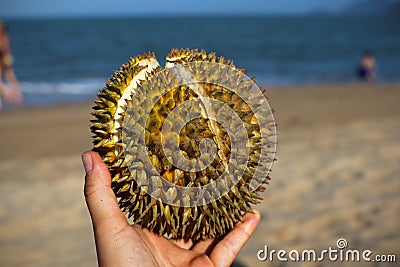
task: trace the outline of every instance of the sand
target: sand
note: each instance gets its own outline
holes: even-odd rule
[[[333,262],[305,263],[281,262],[277,260],[261,262],[257,258],[257,251],[264,248],[292,250],[337,248],[336,241],[340,238],[346,238],[349,248],[362,250],[369,249],[375,254],[394,254],[400,262],[400,135],[400,85],[377,85],[350,84],[342,85],[275,87],[268,90],[271,105],[276,111],[276,120],[279,126],[278,160],[273,167],[271,184],[263,195],[264,201],[256,207],[262,213],[262,220],[255,234],[243,249],[234,266],[331,266]],[[91,224],[83,196],[83,179],[84,173],[80,160],[80,153],[91,148],[89,128],[91,103],[19,110],[0,113],[0,138],[2,145],[0,156],[0,266],[96,266],[96,257]],[[397,266],[393,264],[335,262],[334,266]]]

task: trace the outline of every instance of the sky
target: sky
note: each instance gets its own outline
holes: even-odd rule
[[[51,17],[80,16],[102,16],[107,15],[111,16],[126,15],[138,16],[147,15],[157,15],[161,14],[168,15],[219,14],[299,14],[318,11],[336,12],[360,0],[256,0],[143,0],[139,1],[135,0],[0,0],[0,18],[25,17]]]

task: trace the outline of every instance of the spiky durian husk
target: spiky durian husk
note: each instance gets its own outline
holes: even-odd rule
[[[264,190],[263,186],[258,187],[256,191],[251,191],[249,184],[260,158],[261,144],[261,128],[247,103],[235,93],[223,87],[207,83],[201,83],[201,91],[196,91],[186,85],[175,84],[169,77],[157,77],[158,81],[154,78],[156,73],[161,71],[153,54],[143,54],[138,57],[132,58],[117,71],[107,83],[105,88],[100,91],[93,113],[96,118],[92,122],[91,129],[93,133],[94,150],[99,152],[110,171],[112,178],[112,186],[122,210],[132,223],[136,223],[158,234],[171,238],[190,238],[194,240],[217,237],[223,235],[232,229],[237,221],[241,220],[244,212],[252,212],[251,205],[260,202],[259,192]],[[162,151],[161,128],[169,113],[177,106],[185,101],[199,99],[200,96],[212,98],[223,102],[233,109],[243,122],[248,135],[249,159],[242,178],[231,189],[228,193],[210,203],[192,207],[169,205],[151,196],[137,184],[135,178],[152,179],[141,167],[141,155],[125,151],[122,135],[130,130],[122,127],[123,120],[132,126],[141,120],[146,129],[145,141],[150,161],[163,178],[175,184],[183,186],[201,186],[214,181],[223,173],[230,156],[231,141],[224,128],[216,122],[207,118],[200,118],[187,123],[179,135],[179,147],[188,159],[199,157],[199,143],[202,138],[212,138],[219,150],[211,165],[201,171],[193,172],[179,170],[168,161]],[[246,71],[236,67],[232,61],[228,61],[221,57],[216,57],[214,53],[207,54],[205,51],[173,49],[167,57],[167,68],[186,62],[199,62],[191,67],[202,68],[201,62],[212,62],[221,63],[221,67],[212,72],[217,76],[226,71],[233,70]],[[161,95],[163,85],[172,89],[158,100],[146,119],[140,111],[150,98]],[[266,175],[261,182],[266,184],[270,178]],[[137,166],[133,171],[128,169],[128,164]],[[270,121],[270,129],[275,127],[274,121]],[[248,84],[249,88],[254,84],[249,79]],[[170,195],[171,201],[176,196]],[[131,101],[133,93],[136,97]],[[127,142],[135,143],[135,139]],[[229,73],[224,74],[229,78]],[[156,84],[160,86],[150,86]]]

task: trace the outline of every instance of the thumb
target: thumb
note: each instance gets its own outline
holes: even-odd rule
[[[111,186],[111,177],[109,171],[103,162],[101,157],[95,152],[89,151],[82,154],[82,160],[86,173],[85,180],[84,193],[86,201],[92,220],[94,228],[113,227],[124,226],[128,224],[125,217],[119,207],[115,196]]]

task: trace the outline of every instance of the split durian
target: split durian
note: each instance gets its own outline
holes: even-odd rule
[[[185,49],[172,49],[166,59],[166,66],[162,69],[153,53],[145,53],[130,59],[106,81],[106,85],[100,92],[93,108],[93,119],[90,127],[93,134],[94,150],[101,155],[111,174],[112,186],[120,206],[130,223],[140,225],[157,234],[173,239],[186,238],[197,240],[222,236],[231,230],[246,212],[252,212],[251,205],[258,203],[262,198],[258,195],[268,183],[271,164],[275,160],[276,138],[275,122],[263,91],[256,86],[253,78],[247,78],[245,70],[235,66],[233,62],[204,51]]]

